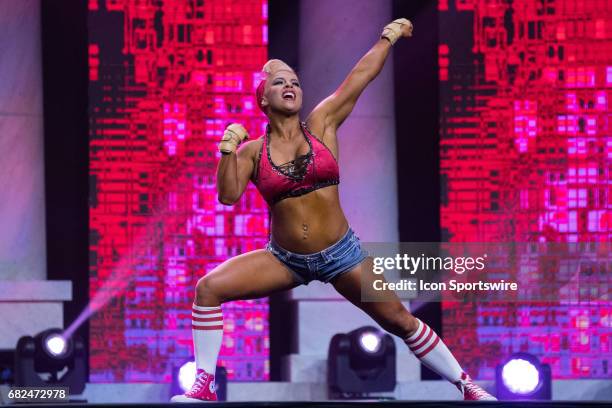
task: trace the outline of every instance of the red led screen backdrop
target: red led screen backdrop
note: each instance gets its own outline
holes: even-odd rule
[[[439,50],[441,113],[441,154],[442,190],[441,220],[444,240],[459,242],[608,242],[612,240],[612,138],[609,125],[612,78],[612,2],[604,0],[481,1],[477,0],[440,0],[440,41]],[[481,379],[493,379],[496,363],[513,352],[523,351],[535,354],[551,365],[555,378],[611,378],[612,366],[612,304],[590,299],[589,288],[581,288],[579,301],[561,296],[555,304],[443,303],[443,323],[449,345],[469,372]],[[591,272],[598,285],[609,289],[612,285],[612,264],[604,262],[595,265]]]
[[[94,305],[101,308],[92,318],[90,324],[90,359],[91,381],[98,382],[170,381],[173,367],[192,357],[191,305],[197,280],[227,258],[265,245],[268,234],[268,209],[258,193],[250,186],[241,201],[232,207],[220,205],[216,198],[215,175],[219,155],[216,146],[226,125],[234,121],[242,123],[253,137],[262,133],[265,118],[257,110],[254,98],[254,88],[267,57],[267,2],[263,0],[89,0],[90,134],[90,292]],[[269,379],[268,302],[264,300],[224,303],[224,340],[219,363],[227,368],[229,380],[258,381]]]

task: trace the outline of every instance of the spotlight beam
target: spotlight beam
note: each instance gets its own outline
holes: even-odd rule
[[[164,234],[159,229],[168,215],[172,215],[163,210],[164,206],[160,206],[152,211],[150,219],[144,228],[144,232],[133,240],[133,244],[123,256],[116,262],[112,270],[109,275],[102,283],[88,304],[74,321],[63,333],[64,338],[70,338],[77,329],[94,314],[115,298],[122,296],[130,285],[143,269],[138,267],[149,254],[148,259],[155,259],[164,239]],[[186,172],[187,168],[185,164],[183,167],[179,168],[174,176],[170,175],[169,178],[177,180],[181,179],[181,175]]]

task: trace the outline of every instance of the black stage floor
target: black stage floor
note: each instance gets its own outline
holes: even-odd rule
[[[589,407],[608,408],[612,407],[612,401],[585,402],[575,401],[545,401],[541,402],[529,401],[503,401],[499,402],[459,401],[387,401],[378,401],[368,400],[366,401],[321,401],[313,402],[307,401],[285,402],[223,402],[209,403],[218,408],[236,408],[240,407],[259,408],[346,408],[350,407],[367,408],[397,408],[401,407],[432,408],[471,407],[477,406],[513,408],[525,407],[532,408],[560,408]],[[202,406],[202,403],[173,404],[169,403],[155,404],[102,404],[65,403],[61,404],[14,404],[23,406],[34,407],[95,407],[178,407],[184,406],[189,407]]]

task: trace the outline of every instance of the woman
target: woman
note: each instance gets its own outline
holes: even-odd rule
[[[386,26],[377,42],[353,69],[335,93],[321,102],[302,124],[298,115],[302,102],[302,92],[296,73],[281,60],[270,60],[264,67],[266,77],[257,88],[257,102],[269,120],[266,134],[259,139],[245,143],[237,151],[237,147],[248,135],[241,125],[233,124],[227,128],[219,147],[222,154],[217,173],[218,198],[224,204],[231,205],[238,201],[250,179],[271,207],[271,239],[266,248],[243,254],[226,261],[198,281],[192,312],[197,378],[192,389],[183,395],[173,397],[172,402],[215,401],[214,374],[223,331],[221,303],[234,300],[258,298],[316,280],[331,283],[340,294],[367,313],[385,330],[403,339],[421,362],[456,385],[466,400],[490,400],[495,399],[470,380],[436,333],[406,310],[396,296],[385,302],[361,302],[361,278],[365,271],[371,271],[372,264],[349,225],[340,206],[338,193],[339,173],[336,158],[338,153],[337,130],[350,113],[363,90],[380,72],[393,44],[400,38],[412,36],[412,25],[407,19],[398,19]]]

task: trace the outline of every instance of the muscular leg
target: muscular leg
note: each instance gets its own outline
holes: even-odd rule
[[[289,289],[297,285],[294,281],[292,273],[277,259],[268,251],[262,249],[246,253],[227,260],[199,280],[196,286],[196,291],[194,303],[199,306],[210,307],[215,307],[226,301],[252,299],[264,297],[278,291]]]
[[[418,321],[409,312],[399,300],[396,294],[392,291],[387,291],[384,295],[388,301],[362,302],[362,279],[368,279],[367,284],[370,289],[372,286],[372,282],[376,279],[380,279],[381,274],[375,276],[372,272],[372,258],[368,257],[360,264],[356,266],[350,271],[342,275],[333,282],[335,289],[343,296],[352,303],[364,311],[371,317],[385,330],[392,334],[404,339],[408,337],[416,331],[418,327]]]
[[[410,314],[392,291],[385,293],[385,301],[377,302],[362,302],[362,283],[365,291],[372,287],[372,282],[376,279],[380,279],[380,275],[373,275],[372,270],[372,258],[366,258],[366,260],[348,272],[342,275],[333,282],[335,289],[348,300],[363,310],[370,316],[385,330],[403,339],[421,362],[454,384],[461,380],[463,372],[456,360],[435,332],[419,320]]]
[[[292,273],[279,261],[272,254],[265,250],[256,250],[230,259],[224,262],[198,281],[192,312],[192,321],[196,366],[208,373],[214,373],[223,333],[223,319],[220,304],[226,301],[258,298],[266,296],[274,292],[291,288],[296,286]]]

